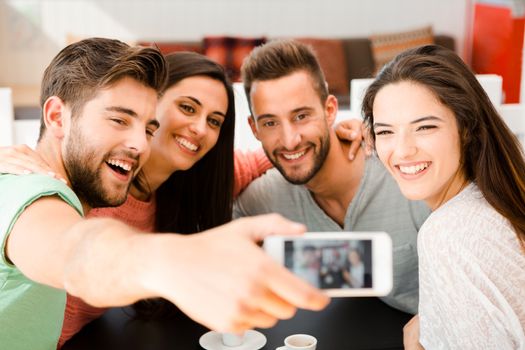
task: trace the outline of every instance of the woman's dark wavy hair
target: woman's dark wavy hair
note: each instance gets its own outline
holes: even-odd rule
[[[509,220],[517,235],[518,240],[525,252],[525,163],[523,151],[518,140],[499,115],[473,73],[467,66],[453,51],[434,45],[428,45],[406,51],[396,57],[382,69],[365,94],[362,107],[366,125],[375,144],[373,105],[376,95],[385,85],[406,81],[422,85],[431,91],[439,101],[454,113],[460,137],[461,151],[461,166],[466,178],[476,184],[488,202],[503,216]]]
[[[168,68],[168,77],[165,91],[186,78],[197,76],[204,76],[217,80],[223,84],[228,98],[228,106],[225,119],[221,127],[220,132],[216,145],[200,160],[188,170],[175,172],[156,190],[156,232],[174,232],[184,234],[200,232],[231,221],[233,201],[234,158],[233,154],[234,144],[235,110],[233,89],[223,67],[205,56],[191,52],[177,52],[165,56]],[[136,310],[141,310],[143,315],[163,313],[166,307],[155,307],[156,301],[148,301],[137,304]],[[147,182],[144,177],[139,175],[133,184],[138,188],[147,191]]]

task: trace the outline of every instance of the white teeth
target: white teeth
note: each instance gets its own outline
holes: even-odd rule
[[[177,137],[175,138],[178,143],[184,147],[194,152],[197,151],[198,147],[198,146],[194,144],[183,138]]]
[[[283,157],[289,160],[294,160],[299,158],[305,154],[305,151],[301,151],[303,152],[300,152],[292,154],[288,154],[282,153]]]
[[[117,166],[121,168],[126,171],[130,171],[132,167],[131,166],[131,165],[127,163],[120,160],[112,159],[111,159],[106,162],[114,166]]]
[[[422,170],[426,169],[429,165],[429,163],[420,163],[420,164],[412,166],[399,166],[399,168],[402,173],[412,175],[422,171]]]

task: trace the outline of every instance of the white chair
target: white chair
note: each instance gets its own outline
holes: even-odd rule
[[[0,88],[0,146],[9,146],[13,144],[14,140],[14,116],[12,100],[12,90],[9,88]]]
[[[502,93],[502,77],[498,75],[494,74],[477,74],[476,77],[481,85],[484,89],[492,103],[496,107],[500,106],[503,102]]]
[[[350,111],[352,116],[356,118],[363,118],[361,111],[362,106],[362,102],[365,93],[367,89],[374,80],[375,79],[369,78],[364,79],[352,79],[351,83],[350,96]]]
[[[25,144],[34,149],[36,146],[39,134],[40,124],[40,119],[26,119],[22,120],[15,120],[14,127],[14,144]]]
[[[522,145],[525,151],[525,104],[504,104],[497,107],[497,109],[501,116],[511,130],[518,138]]]
[[[248,118],[251,114],[243,85],[242,83],[234,83],[233,86],[234,90],[236,118],[235,135],[234,145],[236,149],[247,150],[255,150],[261,148],[260,143],[254,136],[249,125]]]

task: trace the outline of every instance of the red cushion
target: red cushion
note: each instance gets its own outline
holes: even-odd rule
[[[223,66],[232,81],[240,81],[240,71],[244,58],[250,53],[252,49],[266,42],[266,38],[245,38],[241,37],[215,36],[208,36],[203,39],[203,48],[204,54]]]

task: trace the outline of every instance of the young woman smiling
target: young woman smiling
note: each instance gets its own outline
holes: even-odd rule
[[[434,211],[421,228],[418,239],[420,295],[419,313],[405,329],[405,346],[409,348],[448,349],[525,349],[525,165],[523,153],[518,141],[502,120],[472,72],[453,51],[435,46],[424,46],[401,54],[383,68],[365,94],[363,110],[378,156],[396,180],[403,194],[411,200],[425,200]]]

